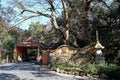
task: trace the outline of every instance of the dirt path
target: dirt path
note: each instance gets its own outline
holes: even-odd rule
[[[0,64],[0,80],[89,80],[88,78],[84,77],[75,76],[71,75],[63,74],[52,71],[48,70],[50,69],[40,67],[40,66],[33,63],[23,62],[25,63],[12,63],[4,64]]]

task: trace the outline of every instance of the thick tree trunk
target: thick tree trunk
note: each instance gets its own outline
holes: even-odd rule
[[[52,16],[51,17],[52,21],[57,33],[61,39],[65,41],[65,37],[63,33],[63,31],[62,33],[57,23],[55,13],[54,9],[52,9]]]
[[[64,35],[65,33],[65,42],[64,40],[65,44],[68,44],[69,38],[69,31],[68,18],[68,12],[66,2],[66,0],[62,0],[63,7],[64,11],[64,21],[65,19],[64,23],[65,27],[64,25],[65,29],[66,29]]]
[[[84,16],[83,23],[84,29],[83,27],[84,31],[84,38],[89,41],[91,42],[91,31],[88,21],[87,17],[88,13],[89,10],[90,12],[91,6],[90,8],[91,1],[89,0],[85,0],[85,5],[83,15]]]

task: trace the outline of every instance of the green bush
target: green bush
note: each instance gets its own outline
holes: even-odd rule
[[[9,38],[4,39],[2,44],[3,48],[8,50],[11,51],[14,49],[14,43],[12,38],[11,37],[7,37]]]
[[[116,69],[120,67],[119,66],[115,64],[109,64],[109,65],[105,63],[97,66],[99,70],[100,73],[107,73]]]
[[[118,79],[119,80],[120,78],[119,73],[120,75],[120,66],[119,66],[115,64],[111,64],[107,65],[108,64],[103,64],[98,66],[100,76],[102,74],[103,74],[107,76],[109,78],[114,79]]]
[[[109,64],[107,67],[108,70],[111,71],[116,69],[120,67],[119,66],[115,64]]]
[[[55,64],[51,64],[50,66],[50,70],[51,69],[55,70],[57,67],[57,65]]]
[[[59,68],[61,70],[65,70],[65,67],[61,65],[57,66],[57,68]]]
[[[73,72],[77,72],[78,70],[75,68],[74,67],[71,71]]]
[[[66,67],[73,67],[73,65],[66,62],[64,63],[59,64],[63,66]]]
[[[95,64],[87,63],[89,64],[86,64],[80,67],[86,74],[98,74],[98,70]]]
[[[81,69],[87,74],[106,74],[107,76],[108,73],[117,69],[120,68],[120,67],[115,64],[109,64],[109,65],[105,63],[101,64],[96,64],[88,63],[86,64],[81,66],[80,69]]]

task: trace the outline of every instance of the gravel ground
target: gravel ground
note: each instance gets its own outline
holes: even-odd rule
[[[94,80],[86,77],[83,77],[71,75],[63,74],[52,71],[49,70],[49,69],[41,67],[40,66],[35,64],[36,63],[25,62],[21,63],[14,63],[0,64],[0,80]]]

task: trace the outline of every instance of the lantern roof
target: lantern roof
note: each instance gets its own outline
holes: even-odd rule
[[[99,41],[98,32],[97,30],[96,32],[96,43],[95,48],[98,49],[104,49],[104,45],[103,47]]]

